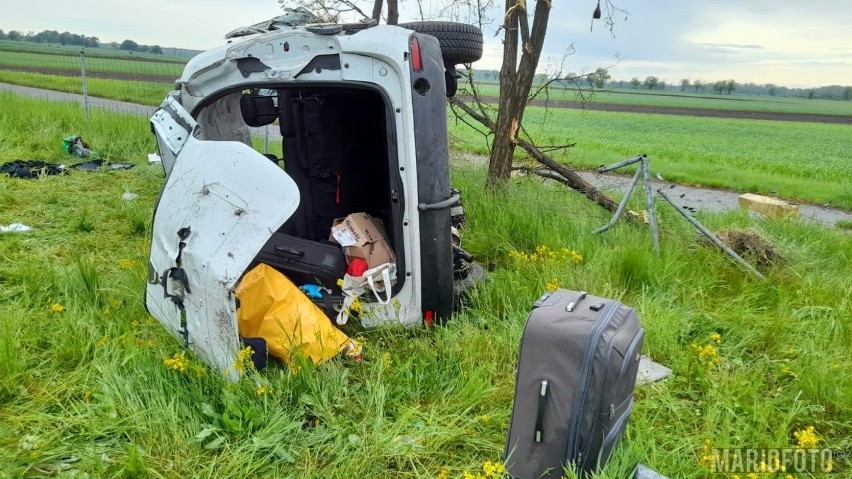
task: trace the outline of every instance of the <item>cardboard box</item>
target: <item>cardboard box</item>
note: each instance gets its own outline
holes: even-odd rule
[[[361,258],[367,262],[368,268],[372,268],[385,263],[395,263],[395,257],[393,251],[388,244],[387,237],[382,222],[365,213],[353,213],[344,218],[334,220],[331,230],[330,240],[336,242],[341,245],[348,262],[353,258]]]

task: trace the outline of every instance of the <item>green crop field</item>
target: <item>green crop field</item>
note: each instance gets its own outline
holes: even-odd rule
[[[710,93],[695,94],[670,91],[662,92],[651,92],[639,90],[587,91],[579,91],[574,89],[550,88],[549,99],[553,101],[585,101],[594,103],[652,107],[667,107],[774,113],[818,114],[844,116],[852,116],[852,101],[848,101],[786,97],[757,96],[733,94],[718,95]],[[497,96],[499,92],[499,85],[492,83],[484,83],[480,88],[480,95]],[[542,94],[541,99],[548,98]]]
[[[814,123],[731,119],[557,109],[529,108],[525,116],[525,128],[542,145],[577,142],[575,147],[554,156],[579,167],[592,168],[644,153],[648,154],[653,171],[672,181],[750,192],[776,195],[794,200],[852,208],[852,164],[849,160],[852,149],[852,128],[845,125]],[[453,147],[478,153],[486,153],[487,145],[482,136],[460,121],[451,121],[451,132],[455,139]]]
[[[140,60],[149,60],[164,63],[173,63],[186,64],[187,58],[176,57],[167,55],[119,50],[114,50],[108,47],[94,48],[85,48],[75,45],[66,45],[18,41],[0,40],[0,51],[7,52],[22,52],[42,54],[73,56],[78,58],[82,49],[87,57]]]
[[[366,344],[362,364],[334,361],[293,373],[275,365],[233,385],[189,355],[185,371],[170,369],[165,361],[182,351],[181,345],[148,316],[142,304],[152,212],[163,178],[162,169],[144,160],[156,147],[145,119],[100,112],[83,124],[77,106],[26,99],[0,92],[0,161],[28,158],[71,163],[59,149],[63,136],[77,132],[109,160],[135,162],[134,169],[110,172],[81,172],[32,180],[0,178],[0,224],[26,223],[33,231],[0,234],[0,478],[38,477],[207,478],[262,477],[323,478],[497,478],[514,394],[514,370],[523,324],[531,304],[548,287],[560,286],[617,298],[637,308],[646,329],[645,353],[674,370],[672,378],[636,389],[636,405],[623,441],[598,479],[625,479],[638,461],[672,478],[710,478],[711,448],[825,448],[848,451],[852,444],[852,321],[852,235],[793,222],[754,221],[741,212],[698,216],[713,230],[737,228],[757,233],[771,243],[784,259],[761,268],[769,280],[760,282],[739,269],[726,256],[696,240],[694,231],[670,209],[661,206],[662,253],[654,255],[645,226],[624,224],[599,237],[590,233],[610,216],[575,193],[528,178],[514,179],[504,193],[486,193],[483,167],[465,163],[452,167],[453,184],[462,189],[469,225],[463,233],[464,246],[488,267],[490,277],[446,326],[427,329],[348,330]],[[518,260],[534,251],[574,250],[580,258],[544,255]],[[848,477],[852,464],[838,459],[830,464],[835,477]],[[829,477],[824,473],[787,472],[760,477]],[[120,199],[124,191],[140,195],[133,202]],[[818,471],[829,467],[828,462],[815,462]]]
[[[95,72],[128,73],[143,75],[153,75],[170,76],[176,79],[183,72],[184,64],[169,62],[141,61],[116,58],[90,57],[85,60],[87,73]],[[35,68],[48,70],[52,69],[80,71],[81,65],[79,56],[53,55],[16,52],[3,52],[0,56],[0,66],[9,67],[16,67]]]
[[[87,84],[88,92],[90,96],[154,106],[159,105],[165,97],[174,87],[173,83],[162,83],[142,81],[130,81],[95,78],[87,78]],[[69,93],[80,94],[82,87],[81,78],[75,77],[4,71],[0,70],[0,82]]]

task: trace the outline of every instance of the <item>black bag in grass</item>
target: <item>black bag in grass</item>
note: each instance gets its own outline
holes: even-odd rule
[[[0,165],[0,172],[14,178],[36,179],[45,175],[50,175],[67,174],[68,172],[64,165],[57,164],[36,160],[15,160]]]

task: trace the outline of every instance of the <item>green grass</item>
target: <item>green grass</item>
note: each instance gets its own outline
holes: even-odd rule
[[[157,107],[174,87],[173,83],[162,83],[142,81],[130,81],[95,78],[87,78],[87,84],[88,94],[93,97],[97,97],[142,104]],[[82,94],[82,83],[80,77],[74,77],[20,72],[4,71],[0,70],[0,82],[77,94]]]
[[[84,50],[86,57],[91,57],[138,60],[149,60],[160,63],[174,63],[185,64],[188,59],[174,56],[119,50],[114,50],[110,47],[106,46],[98,48],[84,48],[78,45],[67,45],[5,40],[0,40],[0,51],[73,56],[79,58],[80,50]]]
[[[86,70],[89,74],[99,72],[135,74],[140,75],[155,75],[167,77],[174,79],[179,77],[183,71],[184,63],[147,61],[109,57],[90,57],[85,60]],[[0,66],[67,70],[75,72],[79,75],[81,70],[81,61],[79,56],[74,56],[50,54],[40,54],[25,52],[4,51],[0,57]]]
[[[652,170],[668,180],[705,186],[726,188],[746,192],[769,194],[798,201],[852,208],[852,164],[849,160],[852,142],[849,126],[830,124],[688,117],[665,115],[651,115],[558,109],[529,108],[525,115],[525,126],[538,143],[543,145],[576,142],[577,146],[554,156],[582,168],[595,167],[644,153],[649,155]],[[485,153],[488,146],[482,137],[461,122],[451,121],[451,132],[455,138],[455,147],[478,153]]]
[[[610,90],[593,92],[587,91],[582,92],[586,100],[594,103],[658,107],[669,107],[776,113],[818,114],[846,116],[852,116],[852,102],[835,100],[743,95],[719,95],[711,93],[693,93],[672,91],[656,92],[637,90]],[[553,88],[550,93],[549,100],[568,101],[581,101],[583,98],[577,90]],[[499,85],[491,83],[482,84],[480,91],[483,95],[497,96],[499,92]]]
[[[846,233],[790,222],[754,222],[741,212],[700,217],[711,228],[739,227],[758,231],[776,245],[786,261],[765,271],[769,281],[755,281],[718,251],[698,244],[695,232],[667,207],[661,206],[662,255],[653,255],[646,229],[622,224],[600,237],[589,234],[610,216],[575,193],[531,179],[516,179],[502,195],[485,193],[483,168],[460,164],[453,167],[453,183],[462,190],[469,221],[463,244],[491,270],[490,279],[472,299],[468,310],[443,327],[427,330],[384,329],[358,333],[365,344],[364,363],[350,366],[336,361],[292,375],[274,366],[256,378],[271,391],[259,397],[251,380],[232,385],[212,371],[183,373],[165,368],[163,360],[182,350],[180,344],[149,318],[142,304],[152,209],[162,182],[162,169],[144,162],[155,146],[145,119],[98,113],[89,124],[81,122],[79,108],[0,94],[0,162],[22,157],[69,163],[60,148],[63,136],[77,132],[111,160],[137,163],[127,171],[70,174],[33,180],[0,179],[0,225],[19,221],[35,228],[30,233],[0,234],[0,478],[87,475],[91,477],[153,477],[434,478],[444,469],[455,479],[501,457],[513,396],[515,360],[527,309],[550,282],[617,298],[637,308],[647,332],[644,352],[675,370],[672,379],[636,389],[637,404],[624,441],[600,478],[622,478],[639,461],[673,478],[709,477],[699,459],[706,440],[716,447],[782,447],[795,445],[794,432],[814,425],[824,447],[849,448],[852,435],[852,323],[852,238]],[[581,263],[518,264],[508,253],[529,251],[540,246],[574,249],[584,257]],[[691,346],[710,344],[713,332],[721,335],[718,366],[708,367]],[[120,200],[126,190],[140,195],[134,202]]]

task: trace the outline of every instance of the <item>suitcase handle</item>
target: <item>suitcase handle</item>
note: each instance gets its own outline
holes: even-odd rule
[[[302,251],[297,250],[293,248],[288,247],[279,245],[276,245],[274,248],[276,251],[289,254],[295,256],[301,257],[305,255],[306,254]]]
[[[546,380],[542,380],[539,395],[538,408],[536,416],[535,433],[535,442],[540,443],[542,442],[543,430],[543,421],[544,411],[546,404],[549,382]]]

